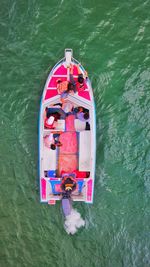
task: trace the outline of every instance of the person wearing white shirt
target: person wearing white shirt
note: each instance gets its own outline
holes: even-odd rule
[[[57,149],[55,148],[58,147],[62,146],[62,143],[58,140],[56,139],[60,136],[61,132],[58,133],[50,133],[50,134],[45,136],[44,138],[44,142],[45,146],[53,150]]]

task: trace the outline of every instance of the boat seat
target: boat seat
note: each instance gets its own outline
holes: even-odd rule
[[[43,168],[45,171],[50,170],[56,170],[57,168],[57,149],[55,150],[53,150],[49,148],[44,145],[43,150]]]
[[[64,119],[60,119],[58,120],[57,121],[57,125],[54,129],[50,129],[46,128],[43,130],[48,130],[46,131],[51,130],[55,131],[56,129],[56,131],[60,130],[61,131],[65,131],[65,120]]]
[[[79,134],[79,171],[89,171],[91,170],[90,165],[91,167],[91,131],[81,131]]]
[[[49,182],[51,185],[52,193],[54,194],[58,194],[62,193],[61,185],[61,181],[57,180],[49,180]],[[82,193],[80,192],[82,192],[83,184],[84,186],[84,182],[81,178],[80,180],[77,180],[77,187],[75,191],[74,192]]]
[[[80,119],[75,119],[75,130],[81,132],[79,131],[84,131],[86,127],[86,122],[84,121],[78,120]]]
[[[58,130],[65,131],[65,120],[63,119],[61,119],[57,121],[57,127],[53,130]]]
[[[60,130],[61,131],[65,131],[65,120],[64,119],[61,119],[57,120],[57,125],[54,130],[53,128],[53,132],[54,131],[56,130],[56,131]]]
[[[47,177],[56,178],[56,170],[49,170],[45,171],[45,176]]]

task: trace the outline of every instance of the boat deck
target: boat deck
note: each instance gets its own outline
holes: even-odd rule
[[[61,131],[59,138],[59,140],[62,144],[62,146],[56,148],[56,150],[52,150],[44,145],[44,138],[52,132],[51,130],[44,127],[44,123],[45,109],[61,101],[57,89],[57,80],[60,79],[64,81],[68,80],[69,71],[66,67],[65,59],[63,59],[53,68],[48,77],[43,94],[41,109],[40,128],[40,184],[41,202],[47,202],[50,204],[55,204],[55,201],[61,199],[61,186],[60,188],[62,173],[75,173],[77,181],[77,189],[72,194],[72,199],[75,201],[84,201],[88,203],[93,203],[94,181],[94,168],[95,168],[93,155],[95,147],[92,147],[92,141],[95,145],[94,137],[95,138],[94,120],[93,97],[92,91],[89,79],[86,80],[84,91],[78,91],[73,95],[68,95],[67,100],[71,102],[74,108],[81,106],[89,110],[90,120],[90,129],[86,129],[86,122],[78,119],[74,113],[70,114],[64,119],[59,119],[56,128],[52,130],[55,132]],[[78,74],[77,60],[73,60],[71,63],[73,64],[73,76],[75,80],[77,80]],[[84,70],[81,65],[81,71],[83,74]]]

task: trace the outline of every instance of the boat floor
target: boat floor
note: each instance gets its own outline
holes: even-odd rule
[[[73,115],[69,115],[66,119],[66,131],[60,135],[59,141],[63,144],[62,145],[59,149],[58,166],[58,175],[60,176],[62,171],[67,172],[73,172],[73,171],[78,169],[78,145],[77,134],[75,130],[74,124],[75,116]]]

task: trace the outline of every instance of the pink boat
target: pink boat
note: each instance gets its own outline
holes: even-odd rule
[[[57,201],[69,199],[73,201],[80,201],[93,204],[95,170],[96,148],[96,137],[95,108],[92,88],[87,73],[79,62],[73,58],[73,51],[70,49],[65,49],[65,56],[53,68],[50,72],[45,85],[41,101],[39,125],[39,164],[40,202],[54,205]],[[68,211],[64,211],[66,216]]]

